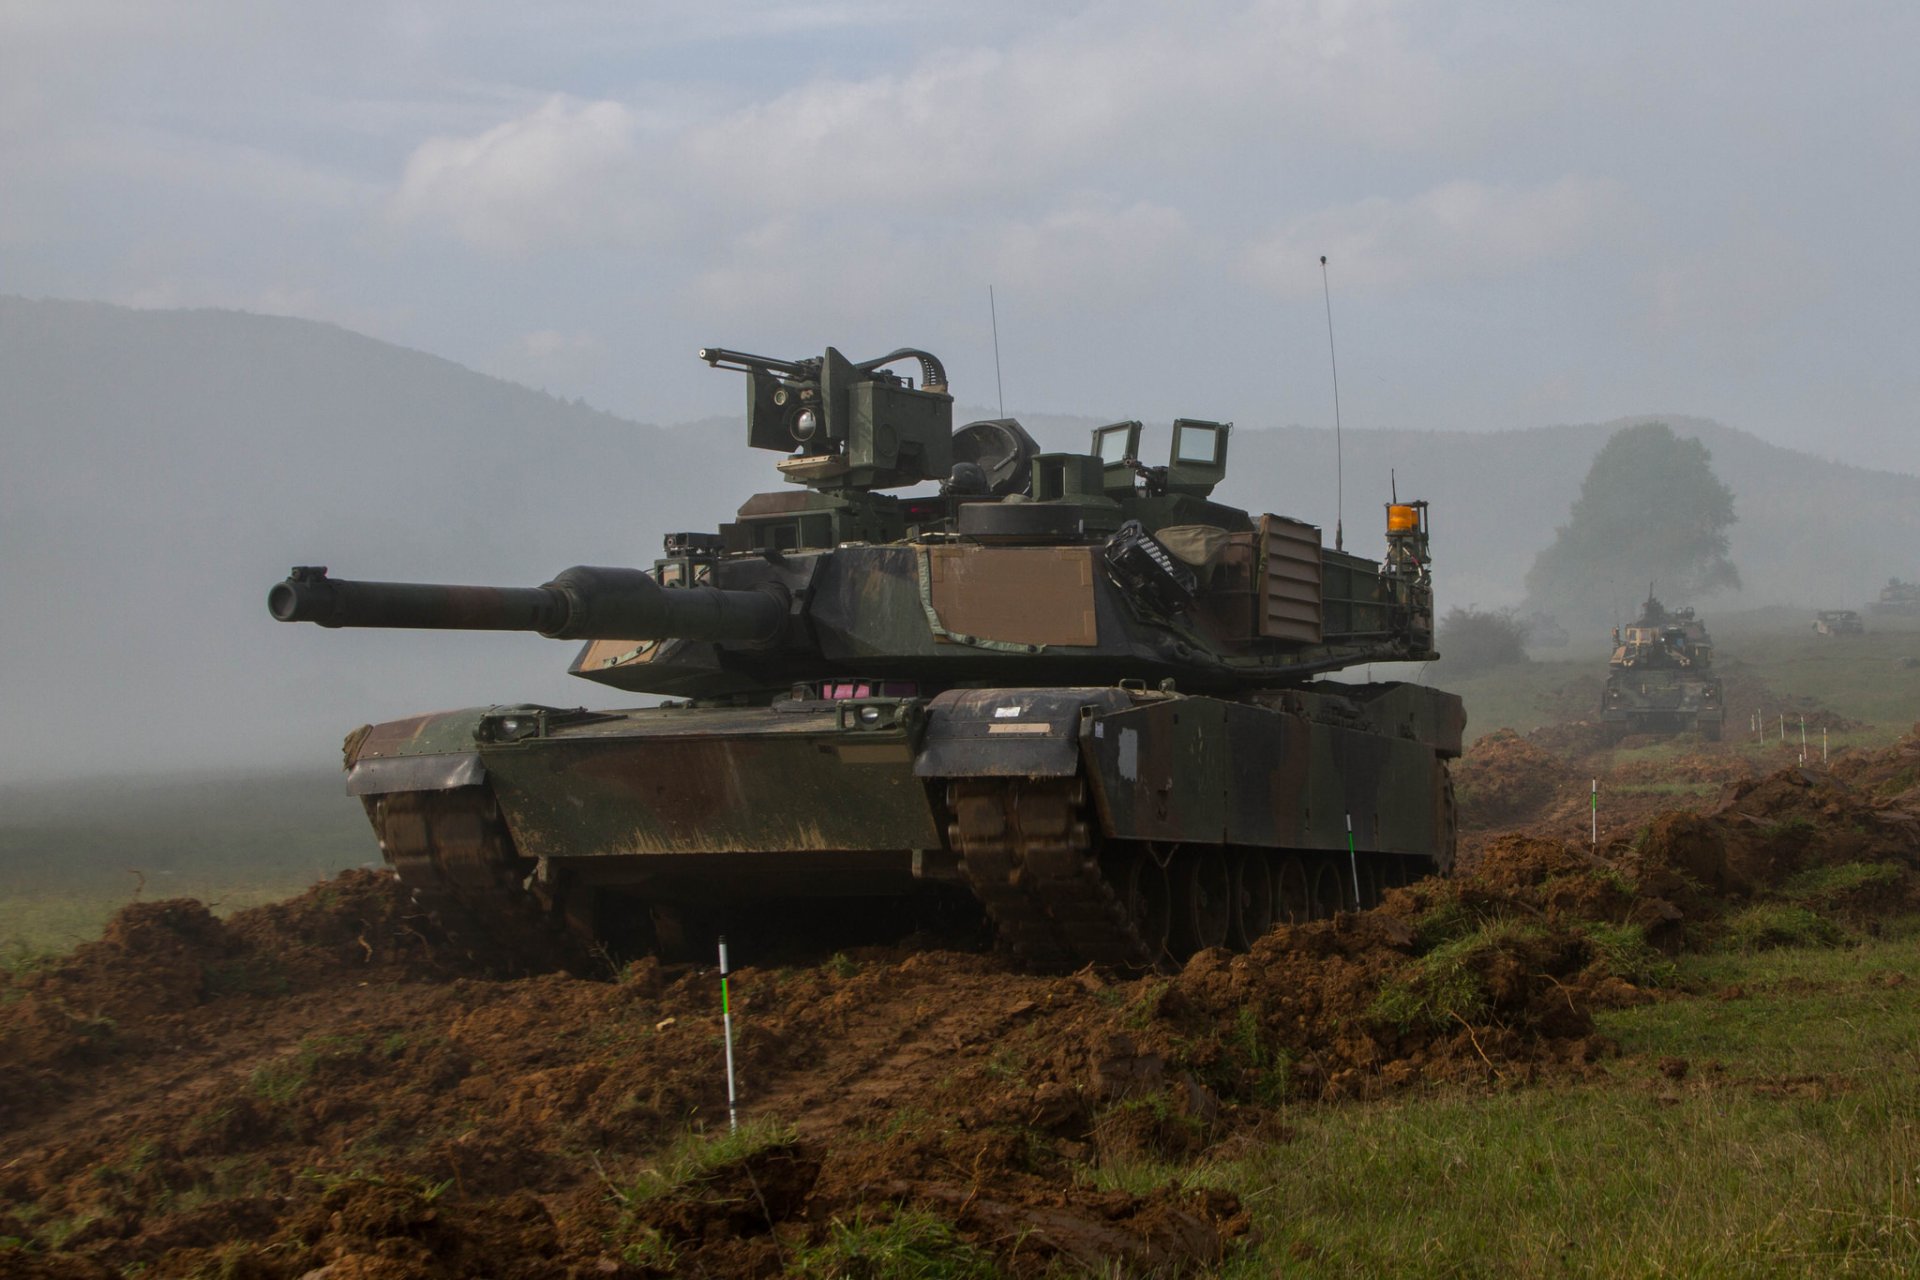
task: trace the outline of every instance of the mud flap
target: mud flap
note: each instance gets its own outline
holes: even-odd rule
[[[1069,777],[1080,770],[1080,740],[1084,723],[1132,705],[1127,693],[1115,688],[954,690],[936,696],[930,704],[927,730],[913,771],[922,778],[1014,777]]]
[[[486,770],[477,751],[458,754],[417,755],[358,760],[348,772],[346,787],[348,794],[358,796],[379,795],[405,791],[440,791],[478,784],[486,778]]]

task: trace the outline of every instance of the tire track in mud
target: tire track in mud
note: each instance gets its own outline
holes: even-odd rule
[[[994,962],[978,957],[924,953],[889,971],[893,979],[909,968],[921,979],[902,991],[897,985],[879,992],[879,975],[866,976],[834,998],[844,1004],[821,1035],[830,1049],[800,1070],[789,1070],[758,1085],[745,1108],[748,1114],[790,1122],[804,1136],[828,1134],[846,1125],[867,1125],[900,1107],[918,1105],[940,1093],[961,1070],[987,1056],[993,1043],[1018,1017],[1009,1010],[1031,1010],[1044,1003],[1061,980],[982,968]]]

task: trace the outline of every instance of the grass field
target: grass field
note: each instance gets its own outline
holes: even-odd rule
[[[1717,647],[1716,662],[1731,681],[1746,673],[1757,674],[1778,698],[1772,705],[1743,705],[1730,688],[1726,737],[1731,742],[1744,735],[1748,715],[1757,710],[1770,719],[1785,711],[1790,735],[1794,730],[1793,702],[1804,698],[1863,724],[1862,729],[1833,733],[1830,745],[1879,745],[1920,722],[1920,630],[1876,630],[1862,636],[1830,637],[1796,626],[1787,611],[1768,611],[1762,615],[1707,616]],[[1503,726],[1524,733],[1542,726],[1594,715],[1606,675],[1605,649],[1592,648],[1567,657],[1536,653],[1534,661],[1464,678],[1450,677],[1443,661],[1430,669],[1427,679],[1464,697],[1468,708],[1470,740]]]
[[[1577,1083],[1436,1090],[1389,1102],[1288,1108],[1284,1139],[1195,1166],[1145,1165],[1100,1172],[1098,1178],[1139,1191],[1171,1180],[1233,1189],[1251,1206],[1264,1239],[1229,1266],[1233,1276],[1905,1276],[1920,1268],[1920,919],[1845,947],[1689,957],[1681,961],[1681,989],[1696,993],[1602,1015],[1600,1029],[1621,1045],[1599,1079]]]
[[[67,783],[0,790],[0,957],[65,949],[97,935],[111,912],[135,899],[198,897],[223,912],[288,896],[316,880],[379,857],[359,802],[345,796],[339,772],[313,774],[203,775]]]

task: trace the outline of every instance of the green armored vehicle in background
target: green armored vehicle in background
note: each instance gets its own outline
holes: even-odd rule
[[[1708,741],[1720,740],[1724,717],[1724,697],[1720,678],[1712,670],[1713,646],[1705,626],[1690,607],[1668,612],[1650,592],[1639,617],[1622,631],[1616,628],[1607,682],[1602,695],[1601,718],[1615,742],[1631,734],[1671,734],[1696,731]]]
[[[1277,920],[1324,916],[1451,863],[1456,828],[1447,761],[1460,753],[1465,714],[1458,697],[1412,684],[1335,684],[1323,675],[1355,664],[1435,658],[1425,503],[1390,504],[1383,560],[1323,547],[1317,526],[1212,502],[1227,463],[1228,424],[1176,420],[1165,465],[1142,464],[1140,422],[1097,428],[1088,454],[1043,452],[1011,418],[954,428],[945,372],[935,357],[910,348],[856,364],[836,352],[792,362],[709,348],[704,360],[746,374],[748,444],[784,454],[777,467],[794,488],[752,496],[714,533],[671,533],[652,568],[573,567],[541,587],[502,588],[345,581],[302,567],[270,592],[273,615],[330,626],[529,630],[582,643],[570,672],[599,684],[674,700],[632,711],[498,705],[368,726],[347,740],[348,791],[363,800],[389,864],[455,930],[508,947],[526,929],[561,922],[621,950],[703,948],[716,932],[820,917],[831,899],[862,901],[861,917],[910,921],[915,901],[971,894],[1010,949],[1032,964],[1156,966],[1206,946],[1245,946]],[[883,493],[939,481],[939,492]]]
[[[1869,607],[1877,617],[1883,620],[1920,618],[1920,582],[1909,582],[1892,577],[1880,592],[1878,598]]]

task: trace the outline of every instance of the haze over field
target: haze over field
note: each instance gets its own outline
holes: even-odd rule
[[[1859,606],[1888,576],[1914,577],[1920,464],[1912,293],[1920,91],[1904,65],[1920,16],[1898,7],[1814,11],[1780,3],[1521,10],[1475,3],[1080,5],[746,4],[683,14],[604,3],[133,7],[24,0],[0,9],[0,611],[0,695],[26,726],[0,746],[0,777],[325,760],[340,733],[366,718],[489,700],[593,701],[596,689],[563,676],[568,647],[534,638],[341,635],[271,624],[260,596],[294,562],[326,562],[340,575],[531,583],[573,562],[647,563],[665,529],[710,527],[773,473],[739,442],[740,382],[692,359],[703,342],[786,356],[924,345],[945,358],[964,411],[1018,413],[1051,448],[1077,448],[1094,421],[1195,415],[1237,422],[1229,500],[1333,524],[1327,325],[1319,255],[1329,256],[1340,360],[1349,546],[1372,551],[1389,476],[1433,502],[1441,604],[1511,605],[1608,432],[1653,417],[1705,442],[1737,501],[1731,551],[1747,587],[1702,607]],[[986,302],[997,291],[1000,368]]]
[[[780,487],[772,454],[746,448],[739,416],[668,428],[638,424],[321,324],[224,312],[151,312],[0,297],[0,431],[9,459],[0,477],[0,569],[13,603],[0,614],[0,698],[31,731],[0,744],[0,771],[14,780],[81,772],[328,762],[341,735],[358,723],[436,708],[520,700],[630,706],[632,698],[564,675],[575,647],[533,636],[328,631],[273,623],[264,607],[265,590],[295,563],[327,563],[337,576],[528,585],[573,564],[650,564],[667,530],[711,529],[751,492]],[[1348,546],[1378,553],[1381,505],[1396,474],[1401,494],[1431,500],[1441,604],[1515,605],[1526,570],[1565,515],[1612,423],[1483,434],[1353,430],[1344,433]],[[1674,418],[1676,429],[1704,440],[1737,499],[1731,547],[1746,588],[1703,604],[1710,611],[1784,603],[1858,606],[1891,574],[1911,575],[1911,547],[1920,546],[1920,477],[1864,471],[1781,449],[1713,422]],[[1250,508],[1285,512],[1334,526],[1332,432],[1254,423],[1235,432],[1224,499]],[[1045,446],[1084,450],[1093,418],[1028,415]],[[1630,605],[1643,583],[1598,584]],[[1147,449],[1166,449],[1166,425],[1149,427]],[[708,373],[739,396],[738,374]]]

